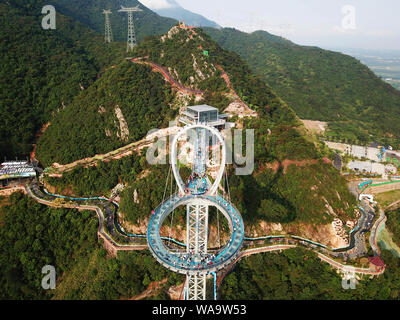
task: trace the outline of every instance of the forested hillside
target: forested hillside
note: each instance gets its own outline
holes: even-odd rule
[[[114,68],[109,69],[93,85],[83,92],[66,108],[59,112],[40,140],[37,151],[38,158],[47,167],[54,162],[67,163],[90,156],[111,151],[125,145],[130,141],[137,141],[145,137],[149,130],[168,126],[168,121],[176,111],[169,106],[173,97],[170,89],[158,74],[152,73],[150,67],[134,64],[124,60]]]
[[[0,4],[0,22],[2,26],[0,33],[0,58],[2,65],[0,72],[0,115],[2,122],[0,129],[0,159],[4,157],[25,156],[33,149],[32,145],[35,141],[35,135],[44,123],[48,122],[55,111],[70,103],[75,95],[90,85],[97,77],[98,72],[106,66],[110,65],[115,58],[120,59],[123,50],[120,44],[104,46],[102,42],[102,37],[89,29],[65,16],[57,15],[57,30],[43,30],[40,25],[42,20],[40,1],[28,5],[26,1],[10,1],[11,4]]]
[[[0,31],[0,58],[2,62],[0,73],[0,115],[2,119],[0,130],[0,158],[26,157],[32,150],[36,134],[44,124],[51,120],[54,112],[69,105],[73,98],[93,82],[101,70],[112,65],[114,60],[121,61],[126,47],[124,43],[115,43],[104,45],[104,20],[103,9],[111,7],[115,12],[112,19],[114,38],[126,41],[127,31],[127,15],[116,11],[122,5],[138,5],[139,1],[70,1],[56,0],[51,2],[57,10],[56,30],[43,30],[41,26],[43,16],[41,13],[42,7],[49,3],[41,0],[12,0],[0,4],[0,20],[2,27]],[[138,14],[139,20],[135,22],[137,37],[141,41],[146,35],[163,33],[175,24],[175,20],[161,17],[141,5],[144,11]]]
[[[233,271],[223,281],[221,291],[221,299],[232,300],[349,300],[399,300],[400,285],[400,260],[392,255],[389,251],[383,251],[382,256],[387,266],[385,273],[378,278],[363,279],[357,283],[356,290],[343,290],[342,285],[342,277],[327,264],[319,259],[315,253],[300,248],[296,248],[280,253],[266,253],[252,256],[238,263]]]
[[[392,233],[394,242],[398,245],[400,245],[400,209],[396,209],[398,210],[387,212],[387,220],[386,225],[388,230]]]
[[[41,28],[41,8],[46,2],[41,0],[11,0],[0,4],[0,56],[3,66],[0,72],[0,114],[4,124],[0,127],[0,156],[25,155],[32,150],[36,134],[43,124],[51,122],[38,143],[36,155],[42,166],[48,167],[55,162],[62,164],[113,150],[144,138],[150,129],[164,128],[177,116],[179,108],[185,105],[207,103],[223,110],[240,100],[257,115],[239,119],[235,114],[231,119],[241,128],[255,130],[255,169],[250,176],[236,176],[234,170],[236,165],[227,166],[227,173],[232,201],[242,214],[247,228],[259,226],[261,222],[290,223],[315,227],[322,224],[327,225],[336,217],[344,221],[355,218],[356,199],[349,192],[345,181],[331,164],[313,136],[308,136],[295,112],[280,96],[279,88],[271,88],[265,73],[256,74],[239,54],[225,50],[200,29],[169,28],[176,22],[162,18],[146,9],[136,17],[138,37],[141,41],[132,54],[133,60],[125,60],[125,43],[104,44],[102,9],[113,9],[112,21],[115,38],[125,39],[126,15],[115,12],[121,4],[129,6],[137,5],[139,1],[101,0],[53,0],[58,12],[56,30],[46,31]],[[115,259],[108,257],[97,237],[98,220],[94,212],[49,208],[17,192],[9,198],[0,198],[0,299],[118,299],[138,295],[153,281],[167,280],[156,298],[167,299],[167,288],[182,283],[183,276],[170,272],[155,261],[149,253],[133,252],[120,253]],[[163,194],[173,192],[164,189],[169,166],[152,166],[145,160],[145,148],[140,155],[135,153],[122,159],[98,163],[92,167],[78,167],[59,178],[44,176],[49,188],[56,187],[56,192],[86,196],[109,195],[116,184],[126,185],[121,193],[119,217],[123,226],[142,223],[162,200]],[[237,276],[228,275],[222,290],[224,298],[323,298],[340,295],[334,273],[325,265],[321,265],[314,254],[298,249],[287,252],[280,258],[267,256],[252,257],[238,266]],[[360,294],[349,292],[345,296],[398,298],[398,262],[384,255],[389,273],[370,286],[367,282]],[[41,288],[41,269],[46,264],[55,265],[57,272],[57,290],[44,292]],[[168,71],[179,85],[173,85],[155,68],[155,64]],[[271,36],[269,40],[280,45],[295,46]],[[314,73],[305,87],[315,89]],[[271,85],[279,87],[278,75],[271,76]],[[290,83],[286,88],[295,95],[299,88]],[[353,90],[349,79],[346,95]],[[291,81],[291,66],[285,77]],[[190,94],[190,90],[202,91],[196,95]],[[222,76],[229,77],[232,88]],[[304,104],[305,113],[308,109],[308,99]],[[300,268],[304,268],[308,274],[302,274]],[[167,32],[163,35],[144,36]],[[185,86],[188,90],[176,89]]]
[[[285,39],[275,36],[263,31],[259,31],[249,34],[233,29],[227,28],[219,30],[206,27],[206,32],[225,49],[237,52],[250,65],[251,69],[262,77],[280,97],[281,97],[293,108],[300,118],[330,122],[330,136],[338,136],[357,142],[365,143],[374,139],[400,147],[400,92],[381,80],[370,70],[354,58],[346,55],[313,47],[299,46]]]
[[[108,70],[90,87],[79,95],[70,106],[58,114],[39,142],[37,153],[40,161],[47,166],[54,162],[66,163],[89,156],[110,151],[122,145],[137,141],[144,137],[149,129],[166,127],[177,114],[177,110],[184,104],[198,104],[205,103],[216,106],[223,111],[236,99],[229,95],[229,89],[221,77],[221,71],[217,66],[222,67],[228,75],[233,88],[248,106],[257,112],[258,116],[237,121],[246,128],[255,130],[255,169],[253,175],[238,177],[229,169],[231,177],[231,192],[235,203],[248,223],[257,223],[261,220],[286,223],[297,221],[320,224],[329,223],[335,215],[344,220],[353,217],[355,201],[347,189],[345,181],[333,167],[323,159],[323,155],[309,138],[303,135],[300,121],[292,110],[262,81],[249,68],[237,54],[223,50],[200,29],[190,30],[173,27],[167,35],[149,37],[140,44],[132,54],[140,63],[125,61]],[[135,223],[153,209],[161,199],[162,189],[159,179],[165,179],[167,171],[150,166],[141,160],[140,166],[133,166],[147,173],[137,181],[142,173],[136,169],[133,175],[119,175],[119,180],[129,185],[122,199],[122,208],[126,218]],[[179,94],[159,73],[152,72],[149,65],[143,65],[142,62],[156,63],[166,69],[183,85],[204,91],[203,99],[195,102],[193,96],[187,95],[183,100],[178,98]],[[63,188],[75,185],[74,190],[83,190],[80,177],[85,177],[84,181],[94,181],[105,168],[99,167],[69,173],[61,180],[51,182]],[[104,185],[110,185],[108,180],[116,182],[115,175],[100,175]],[[125,130],[121,131],[121,122],[116,113],[117,109],[124,116]],[[131,202],[134,189],[139,190],[137,203]],[[93,192],[104,192],[103,188],[93,187]],[[244,195],[250,191],[254,196],[250,199]],[[204,49],[210,52],[208,56],[203,54]]]
[[[127,13],[118,12],[121,6],[128,7],[133,7],[138,6],[144,12],[134,12],[134,20],[136,36],[139,43],[146,35],[161,34],[167,32],[173,25],[177,24],[177,20],[160,16],[143,5],[137,0],[53,0],[53,2],[59,12],[75,19],[96,31],[100,34],[104,34],[104,26],[105,18],[103,12],[104,8],[112,11],[110,18],[113,36],[115,41],[126,41],[128,28],[128,18]]]
[[[170,286],[182,282],[183,276],[168,271],[155,261],[149,253],[134,252],[120,253],[116,259],[110,259],[98,241],[97,234],[98,218],[92,211],[79,212],[75,210],[63,209],[52,209],[37,203],[19,193],[12,195],[8,205],[0,205],[0,266],[1,270],[0,283],[0,300],[66,299],[92,300],[129,298],[139,294],[145,290],[151,281],[160,281],[167,278],[168,280],[158,294],[158,299],[168,299],[167,290]],[[56,290],[43,290],[41,283],[43,275],[41,271],[44,265],[53,265],[56,269]]]

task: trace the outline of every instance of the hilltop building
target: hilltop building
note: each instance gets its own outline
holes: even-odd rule
[[[382,271],[386,266],[383,260],[378,256],[373,256],[375,257],[369,257],[368,259],[370,264],[370,268],[378,272]]]
[[[224,129],[228,115],[224,114],[219,114],[219,110],[217,108],[207,105],[199,105],[197,106],[188,106],[185,111],[181,111],[179,121],[180,122],[186,125],[190,125],[200,123],[207,123],[207,125],[212,126],[218,129]]]

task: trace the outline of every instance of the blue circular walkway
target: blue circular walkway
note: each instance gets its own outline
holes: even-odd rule
[[[148,229],[147,238],[150,251],[157,261],[170,270],[186,275],[191,274],[209,272],[216,272],[230,265],[238,256],[244,240],[244,226],[242,218],[238,210],[229,202],[220,196],[211,196],[207,195],[199,196],[195,196],[189,195],[181,197],[176,195],[172,196],[155,210],[150,219]],[[166,248],[160,235],[160,230],[165,220],[169,214],[173,212],[177,207],[186,205],[193,202],[216,207],[222,212],[227,219],[232,233],[229,243],[216,254],[195,255],[184,252],[172,252]]]

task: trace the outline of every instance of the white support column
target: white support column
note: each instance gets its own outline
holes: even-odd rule
[[[199,254],[201,253],[205,254],[207,253],[208,239],[208,214],[209,210],[207,205],[193,204],[189,204],[187,207],[187,252],[190,253]]]
[[[192,253],[196,255],[201,253],[206,254],[208,245],[208,217],[209,209],[208,205],[197,204],[194,200],[194,204],[187,205],[187,252]],[[206,300],[206,273],[201,273],[199,274],[192,274],[187,276],[186,286],[187,300]]]
[[[187,285],[186,292],[186,300],[206,300],[206,274],[202,273],[198,274],[196,274],[187,276],[186,285]]]

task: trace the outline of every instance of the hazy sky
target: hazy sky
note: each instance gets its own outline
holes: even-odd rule
[[[234,27],[240,30],[248,32],[259,30],[265,30],[275,34],[283,36],[299,44],[310,45],[316,45],[324,47],[343,47],[373,49],[393,49],[400,50],[400,0],[394,0],[263,0],[175,0],[184,8],[203,15],[224,27]],[[144,0],[162,7],[169,0]],[[353,16],[351,6],[355,9]]]

